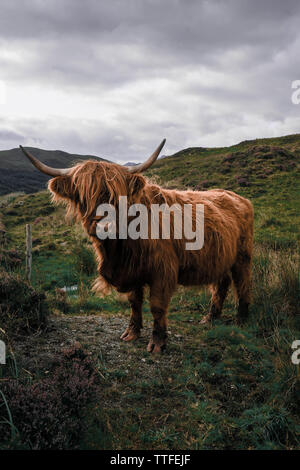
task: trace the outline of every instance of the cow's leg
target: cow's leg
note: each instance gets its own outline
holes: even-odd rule
[[[150,286],[150,306],[154,321],[152,335],[148,344],[147,349],[148,352],[161,352],[165,349],[166,345],[167,333],[167,320],[168,306],[173,292],[176,286],[165,285],[160,281],[154,285]]]
[[[129,325],[126,329],[121,336],[122,341],[130,341],[136,339],[140,336],[140,331],[143,326],[142,317],[143,292],[143,288],[138,288],[128,294],[128,299],[130,303],[131,307],[131,315]]]
[[[247,253],[243,253],[238,256],[237,261],[232,268],[232,276],[236,290],[238,299],[238,312],[237,317],[238,323],[243,323],[248,316],[248,311],[250,302],[251,288],[251,256]]]
[[[200,323],[203,324],[208,323],[217,318],[221,315],[223,304],[225,300],[227,293],[231,283],[231,278],[227,273],[221,280],[218,284],[211,286],[212,297],[211,302],[210,310],[208,314],[202,319]]]

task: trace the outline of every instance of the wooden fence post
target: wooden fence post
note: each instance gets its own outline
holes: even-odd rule
[[[26,277],[29,282],[31,278],[32,258],[32,228],[31,224],[26,224]]]

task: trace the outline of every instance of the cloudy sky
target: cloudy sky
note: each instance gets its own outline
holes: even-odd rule
[[[163,154],[169,154],[190,146],[223,146],[258,137],[278,136],[300,131],[300,106],[291,103],[292,82],[300,78],[300,0],[43,0],[0,0],[0,149],[14,148],[20,144],[79,153],[99,155],[119,162],[143,160],[165,136],[167,141]]]

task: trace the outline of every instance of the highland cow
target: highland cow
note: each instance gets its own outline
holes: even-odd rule
[[[253,208],[250,201],[230,191],[219,189],[203,191],[188,191],[169,190],[152,183],[140,174],[152,165],[157,158],[165,142],[165,139],[148,160],[140,165],[127,167],[116,164],[91,160],[80,163],[71,168],[57,169],[46,166],[21,147],[27,158],[42,172],[54,177],[49,182],[48,187],[56,203],[65,203],[69,212],[74,214],[82,223],[93,245],[98,261],[98,277],[94,285],[95,290],[102,291],[110,287],[127,294],[131,307],[131,316],[128,326],[120,338],[125,341],[130,341],[139,337],[142,326],[142,307],[145,286],[149,286],[151,311],[154,321],[153,332],[147,348],[148,352],[160,352],[165,348],[167,335],[167,313],[170,300],[178,284],[185,286],[198,286],[209,285],[212,293],[210,310],[200,323],[209,322],[220,316],[223,304],[232,281],[234,285],[238,301],[238,322],[246,320],[250,299],[251,269],[253,242]],[[119,196],[127,196],[129,204],[141,203],[150,209],[152,204],[180,205],[191,204],[193,208],[192,218],[195,223],[195,206],[201,203],[204,207],[204,246],[198,250],[185,250],[186,240],[184,236],[180,239],[174,238],[174,217],[171,217],[171,231],[170,238],[124,239],[119,238],[100,240],[96,233],[97,222],[102,218],[96,215],[97,207],[103,203],[112,203],[118,212]]]

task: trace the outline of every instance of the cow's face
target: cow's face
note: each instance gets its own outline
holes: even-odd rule
[[[48,187],[53,196],[53,200],[58,203],[63,202],[69,204],[70,207],[78,209],[84,218],[93,216],[99,204],[110,203],[117,207],[120,196],[127,196],[129,204],[138,202],[142,190],[145,184],[145,178],[138,174],[129,173],[127,169],[121,166],[104,162],[88,161],[71,168],[69,174],[55,177],[49,181]]]

